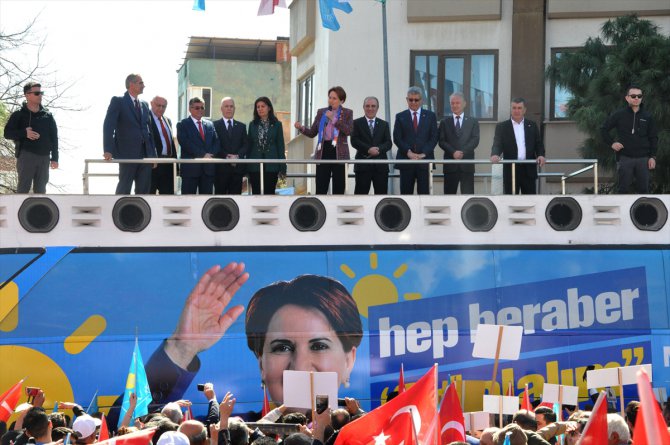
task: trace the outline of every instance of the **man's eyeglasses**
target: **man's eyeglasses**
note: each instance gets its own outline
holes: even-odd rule
[[[643,95],[641,94],[632,94],[628,96],[632,98],[633,99],[642,99]]]
[[[414,103],[422,101],[420,100],[422,99],[412,98],[407,98],[407,101],[410,102]]]
[[[205,108],[206,107],[198,106],[193,106],[192,109],[197,110],[204,110]]]
[[[36,96],[40,96],[44,94],[44,92],[42,91],[36,91],[32,92],[25,93],[27,94],[32,94]]]

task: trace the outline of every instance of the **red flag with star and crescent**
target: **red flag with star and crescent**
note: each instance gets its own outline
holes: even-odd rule
[[[408,445],[417,443],[413,438],[415,432],[418,439],[418,443],[428,445],[436,444],[439,429],[436,404],[437,396],[437,367],[432,367],[423,377],[403,393],[357,420],[348,424],[341,429],[334,445]]]
[[[21,380],[11,387],[0,396],[0,420],[7,422],[10,416],[12,415],[20,397],[23,380]]]
[[[447,389],[443,398],[439,413],[441,429],[440,434],[441,439],[440,444],[448,444],[457,441],[465,441],[465,425],[464,418],[459,399],[454,382],[452,382]]]

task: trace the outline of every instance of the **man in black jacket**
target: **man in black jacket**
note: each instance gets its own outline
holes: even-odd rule
[[[656,168],[656,152],[658,140],[657,130],[651,115],[642,108],[642,90],[638,87],[632,86],[627,89],[625,99],[629,105],[616,111],[608,118],[601,128],[602,137],[606,144],[612,148],[616,154],[619,193],[628,193],[634,180],[636,185],[635,190],[639,194],[649,193],[649,171]],[[610,132],[614,127],[618,133],[616,139],[611,136]]]
[[[160,96],[155,96],[150,103],[151,109],[151,115],[149,121],[150,132],[159,158],[170,158],[177,159],[177,154],[173,134],[171,120],[164,115],[167,105],[167,100]],[[159,163],[152,169],[150,194],[156,194],[157,191],[160,195],[170,194],[174,194],[174,164],[170,163]]]
[[[58,168],[58,137],[56,123],[51,113],[41,105],[43,94],[40,83],[29,82],[24,85],[25,101],[21,109],[12,113],[4,129],[4,138],[14,140],[16,147],[18,182],[17,193],[29,193],[32,184],[34,193],[46,194],[46,185],[49,179],[49,166],[53,169]]]
[[[379,107],[379,103],[376,97],[371,96],[364,99],[364,110],[365,116],[354,120],[353,129],[351,136],[351,144],[357,151],[355,159],[366,159],[371,160],[388,159],[388,152],[392,147],[392,141],[389,126],[387,122],[376,117]],[[385,163],[377,164],[356,164],[354,168],[355,174],[355,194],[361,194],[368,195],[372,183],[375,194],[387,194],[389,165]]]
[[[235,109],[235,101],[230,97],[224,97],[221,103],[222,118],[214,122],[214,126],[220,142],[221,148],[216,157],[224,159],[242,159],[246,157],[248,149],[247,134],[247,129],[245,124],[234,119]],[[216,170],[214,182],[215,192],[216,195],[224,194],[239,195],[242,191],[243,178],[246,170],[244,164],[216,164]]]

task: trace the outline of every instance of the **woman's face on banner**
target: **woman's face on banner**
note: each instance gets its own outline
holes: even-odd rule
[[[346,353],[337,334],[323,313],[313,308],[304,308],[294,305],[287,305],[282,307],[274,314],[269,323],[262,354],[259,360],[262,379],[265,383],[271,398],[275,402],[280,404],[283,399],[283,370],[289,370],[327,372],[337,372],[340,384],[346,382],[355,362],[356,348]]]

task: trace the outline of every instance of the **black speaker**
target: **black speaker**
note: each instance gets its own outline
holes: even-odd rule
[[[289,212],[289,217],[292,224],[296,229],[303,232],[312,231],[318,231],[324,225],[326,218],[326,210],[324,205],[319,199],[303,197],[295,200],[291,206]]]
[[[574,230],[580,225],[582,218],[582,210],[580,205],[574,198],[568,197],[556,197],[551,200],[547,206],[545,213],[546,220],[553,229],[557,231],[570,231]]]
[[[31,233],[47,233],[53,230],[59,220],[59,210],[57,206],[51,199],[43,197],[37,197],[35,198],[26,198],[20,207],[18,213],[18,218],[21,225],[25,230]]]
[[[643,197],[637,199],[630,208],[630,216],[633,223],[639,230],[650,231],[657,231],[663,228],[667,221],[668,217],[668,211],[663,202],[657,198],[649,198]]]
[[[403,200],[399,198],[383,198],[377,205],[375,209],[375,219],[379,227],[386,232],[399,232],[405,230],[411,221],[411,211],[407,203]]]
[[[486,232],[491,230],[497,222],[498,216],[497,209],[491,200],[487,198],[470,198],[463,206],[461,210],[461,217],[463,222],[467,229],[474,232]]]
[[[229,231],[236,227],[239,221],[239,208],[235,201],[231,198],[210,198],[204,205],[202,209],[202,218],[205,225],[212,231]]]
[[[112,216],[114,224],[119,230],[127,232],[139,232],[145,229],[151,220],[151,209],[148,203],[143,199],[139,197],[124,197],[117,200],[112,211]]]

